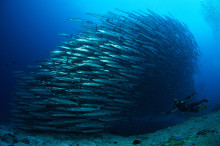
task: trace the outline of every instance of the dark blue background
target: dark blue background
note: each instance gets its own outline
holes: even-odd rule
[[[58,45],[60,41],[64,40],[65,38],[56,35],[56,33],[66,32],[71,33],[76,33],[80,29],[79,24],[67,21],[67,18],[77,17],[78,11],[72,4],[72,6],[65,3],[61,3],[53,4],[53,0],[46,0],[48,1],[41,0],[37,1],[31,0],[30,1],[26,0],[4,0],[0,2],[0,67],[1,70],[0,75],[0,118],[1,121],[8,121],[9,111],[9,101],[12,96],[13,91],[15,86],[15,79],[11,71],[24,70],[27,65],[33,65],[37,61],[43,60],[45,57],[49,56],[48,51],[54,49]]]

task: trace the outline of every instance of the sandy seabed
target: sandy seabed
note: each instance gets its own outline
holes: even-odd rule
[[[153,133],[149,133],[145,134],[126,137],[110,134],[99,134],[83,135],[67,134],[45,133],[40,133],[42,134],[20,131],[9,125],[0,125],[0,146],[18,146],[29,145],[36,146],[40,145],[53,146],[113,146],[117,145],[122,146],[130,146],[134,145],[147,146],[220,146],[220,110],[209,114],[191,118],[185,122],[169,127],[165,129],[159,130]]]

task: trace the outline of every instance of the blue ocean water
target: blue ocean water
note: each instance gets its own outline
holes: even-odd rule
[[[150,9],[159,14],[170,14],[187,25],[195,37],[201,52],[199,66],[199,70],[195,75],[195,84],[198,95],[197,100],[205,98],[209,100],[208,105],[208,109],[204,112],[210,112],[218,104],[220,104],[220,75],[220,4],[220,0],[177,0],[167,0],[166,2],[159,0],[110,0],[106,1],[96,0],[91,1],[87,0],[74,1],[68,0],[58,1],[60,0],[40,0],[36,1],[32,0],[0,0],[0,66],[1,70],[0,75],[0,122],[8,122],[10,115],[10,100],[15,89],[15,78],[11,72],[18,70],[26,70],[26,66],[33,65],[36,61],[40,61],[49,56],[49,51],[54,49],[62,41],[66,39],[55,34],[58,33],[77,33],[81,28],[78,23],[67,21],[68,18],[87,18],[92,19],[85,13],[89,12],[98,13],[105,13],[109,11],[114,11],[115,8],[119,8],[123,10],[129,11],[141,9],[142,10]],[[152,110],[152,115],[133,121],[133,124],[140,124],[139,129],[143,128],[146,122],[153,122],[154,127],[144,127],[152,130],[161,128],[161,125],[166,126],[181,121],[186,117],[180,114],[178,115],[172,115],[166,120],[160,116],[155,116]],[[163,110],[158,107],[158,109]]]

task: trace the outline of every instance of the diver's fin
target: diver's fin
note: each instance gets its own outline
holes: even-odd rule
[[[207,105],[199,105],[199,109],[207,109]]]

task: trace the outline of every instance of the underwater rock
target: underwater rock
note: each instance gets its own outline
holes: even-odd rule
[[[198,132],[197,135],[205,135],[210,133],[214,133],[216,131],[214,130],[209,130],[205,129],[203,130]]]
[[[134,140],[133,143],[135,145],[140,144],[142,142],[139,140]]]
[[[18,143],[18,140],[16,136],[12,134],[8,133],[6,135],[5,133],[2,137],[1,135],[1,141],[3,141],[7,143],[13,144]]]
[[[26,138],[25,138],[21,140],[21,142],[26,144],[30,144],[30,140],[29,140]]]
[[[150,11],[146,12],[140,11],[126,12],[119,10],[121,14],[117,14],[110,12],[104,15],[90,14],[100,21],[96,23],[86,20],[78,20],[84,29],[73,39],[73,35],[59,34],[70,38],[71,40],[63,43],[59,48],[50,52],[51,56],[43,61],[39,62],[30,72],[25,71],[15,72],[19,79],[17,82],[17,90],[13,99],[12,108],[13,117],[12,121],[21,129],[43,131],[71,132],[80,133],[95,133],[100,132],[112,122],[127,118],[131,115],[142,105],[146,107],[148,99],[160,100],[165,103],[169,101],[161,95],[153,96],[157,93],[164,93],[173,95],[177,93],[181,95],[184,90],[193,90],[193,75],[197,68],[198,54],[197,45],[192,34],[191,34],[186,25],[171,17],[167,16],[160,16]]]

